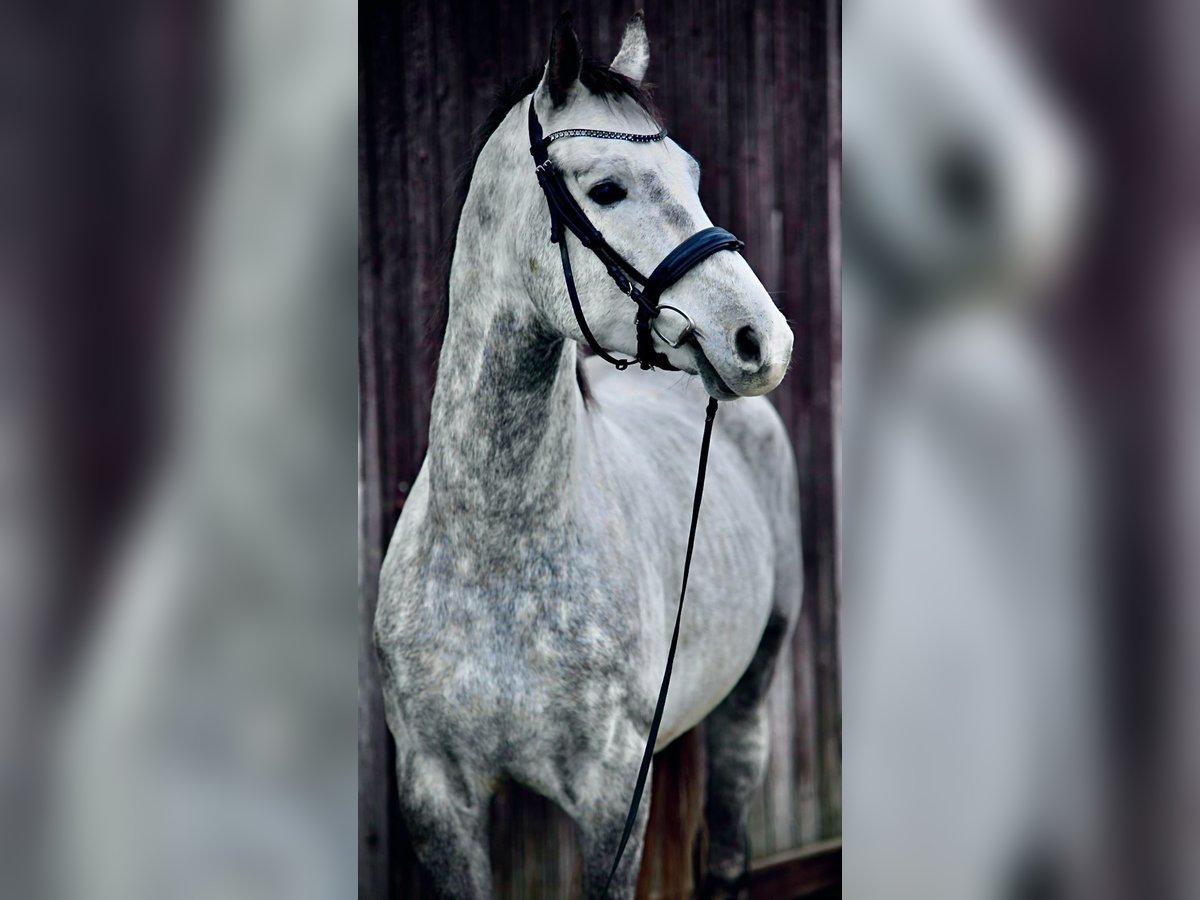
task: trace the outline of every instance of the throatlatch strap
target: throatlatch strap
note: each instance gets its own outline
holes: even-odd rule
[[[654,752],[670,682],[680,632],[681,620],[693,553],[699,513],[701,505],[712,432],[718,405],[716,398],[710,398],[706,410],[706,419],[701,447],[693,505],[679,601],[673,633],[661,686],[650,730],[621,840],[601,897],[607,895],[634,826]]]
[[[596,354],[620,370],[626,369],[632,360],[619,359],[609,354],[598,342],[592,333],[583,313],[574,280],[566,241],[564,237],[560,236],[558,241],[562,266],[569,297],[576,320],[585,339]]]

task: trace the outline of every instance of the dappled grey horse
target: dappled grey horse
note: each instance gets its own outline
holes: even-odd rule
[[[555,801],[578,825],[588,895],[601,895],[621,837],[668,651],[685,551],[705,393],[694,380],[652,372],[600,370],[594,357],[577,372],[581,327],[568,300],[543,196],[530,159],[530,103],[547,132],[582,128],[649,136],[659,130],[639,86],[650,58],[642,16],[631,19],[611,67],[585,60],[568,19],[559,20],[545,70],[527,79],[493,121],[474,168],[457,235],[450,280],[450,310],[432,408],[428,453],[404,508],[383,566],[375,628],[389,725],[396,741],[400,806],[418,854],[442,895],[480,899],[493,894],[486,833],[490,800],[500,782],[511,779]],[[797,478],[788,434],[763,395],[780,383],[790,360],[793,334],[742,256],[722,251],[706,258],[668,289],[652,347],[670,366],[699,376],[707,394],[725,401],[713,432],[704,507],[674,673],[656,750],[706,720],[710,892],[728,891],[746,870],[746,803],[764,775],[768,743],[764,702],[778,652],[792,631],[801,604],[801,572]],[[575,200],[613,248],[640,271],[649,272],[680,243],[711,224],[698,198],[699,165],[671,139],[634,141],[583,136],[551,146],[549,157]],[[580,307],[596,342],[613,353],[638,354],[633,307],[597,259],[569,235]],[[649,804],[644,802],[608,895],[633,897]]]

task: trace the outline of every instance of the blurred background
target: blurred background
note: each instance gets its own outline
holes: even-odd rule
[[[771,697],[772,753],[766,783],[755,801],[749,826],[757,890],[831,894],[839,864],[841,743],[839,713],[835,383],[838,362],[836,288],[838,6],[826,0],[787,4],[741,1],[645,4],[651,63],[646,77],[668,130],[705,168],[699,194],[710,217],[745,240],[747,258],[792,324],[796,339],[791,372],[771,397],[790,431],[799,463],[806,585],[803,611],[792,645],[781,659]],[[360,720],[360,897],[375,899],[431,897],[397,810],[392,742],[387,732],[370,634],[375,602],[375,573],[424,456],[436,362],[445,321],[447,267],[477,129],[493,109],[500,87],[544,64],[559,4],[459,3],[367,3],[362,8],[360,59],[362,468],[363,478],[363,711]],[[562,812],[541,798],[517,790],[500,796],[492,809],[491,846],[500,895],[525,898],[578,896],[581,873],[574,827]],[[677,741],[657,759],[639,896],[691,897],[703,792],[703,740],[698,728]],[[611,61],[636,3],[573,3],[574,24],[586,55]]]
[[[1200,897],[1200,762],[1198,577],[1200,412],[1193,336],[1199,334],[1197,5],[1176,0],[1091,5],[1072,0],[850,0],[840,12],[818,4],[746,4],[646,5],[666,121],[706,165],[705,202],[716,220],[744,236],[761,277],[781,284],[803,347],[833,332],[841,277],[843,353],[799,359],[777,400],[800,434],[802,472],[840,469],[843,604],[836,619],[836,543],[820,548],[809,527],[809,642],[841,625],[841,753],[805,738],[814,769],[792,771],[812,791],[788,813],[798,845],[842,832],[846,894],[861,898]],[[327,0],[164,1],[96,6],[7,4],[0,12],[0,804],[0,895],[25,898],[338,897],[412,876],[382,791],[357,792],[359,755],[379,772],[386,748],[369,689],[359,694],[359,627],[405,466],[419,460],[424,382],[402,380],[427,367],[431,344],[403,331],[375,331],[397,407],[362,416],[361,470],[356,365],[358,305],[411,303],[415,290],[380,296],[371,218],[429,190],[429,230],[414,237],[430,265],[452,217],[443,187],[488,87],[536,60],[557,9],[502,4],[469,69],[435,98],[460,110],[425,159],[362,125],[360,114],[401,116],[448,71],[444,48],[476,20],[433,2],[354,9]],[[838,645],[822,638],[804,657],[825,679],[793,685],[814,716],[791,735],[837,735],[837,708],[826,701]],[[575,20],[596,55],[611,53],[627,10],[588,5]],[[838,193],[838,20],[843,51],[843,217],[799,215]],[[664,54],[666,40],[707,47],[717,66]],[[372,212],[372,193],[386,173],[412,181]],[[838,411],[842,434],[827,453],[817,410]],[[710,126],[712,108],[744,110],[743,129]],[[756,187],[764,159],[774,159],[769,191]],[[527,835],[551,821],[538,813],[519,825]],[[400,74],[423,59],[426,82]],[[758,896],[794,895],[770,884]]]
[[[1176,501],[1184,497],[1177,416],[1195,404],[1168,355],[1181,338],[1178,301],[1195,299],[1195,280],[1177,281],[1180,214],[1196,200],[1177,151],[1194,148],[1195,70],[1181,53],[1180,35],[1196,36],[1194,14],[1181,4],[1101,4],[917,0],[903,4],[854,0],[844,14],[843,364],[844,604],[843,664],[845,891],[855,898],[1186,897],[1200,889],[1175,853],[1195,835],[1195,775],[1179,770],[1180,727],[1195,718],[1180,707],[1173,651],[1194,644],[1193,585],[1170,577],[1170,559],[1186,544],[1168,537]]]
[[[351,892],[355,877],[356,691],[356,102],[354,9],[320,0],[250,0],[233,4],[166,0],[103,6],[6,4],[0,15],[0,348],[0,896],[16,898],[328,897]]]

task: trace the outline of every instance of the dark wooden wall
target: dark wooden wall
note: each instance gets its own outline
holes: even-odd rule
[[[710,217],[746,240],[748,258],[793,325],[796,341],[792,371],[772,397],[793,434],[802,484],[806,590],[803,617],[772,693],[773,746],[768,780],[752,812],[751,831],[755,858],[806,846],[840,834],[840,777],[838,529],[836,510],[836,414],[839,332],[836,283],[840,10],[837,0],[645,1],[652,53],[649,77],[669,130],[705,167],[701,195]],[[427,896],[422,874],[411,856],[394,796],[392,760],[369,638],[380,560],[424,453],[444,297],[444,264],[456,215],[454,186],[458,170],[469,161],[472,133],[489,111],[496,86],[542,61],[560,4],[541,0],[449,3],[438,0],[364,3],[360,17],[360,260],[361,478],[360,897],[375,900]],[[500,796],[494,809],[493,859],[504,896],[565,896],[578,877],[569,823],[548,803],[527,795]],[[693,732],[668,749],[657,770],[642,894],[686,895],[692,875],[689,849],[699,817],[702,745]],[[635,2],[574,3],[575,27],[589,55],[610,60]]]

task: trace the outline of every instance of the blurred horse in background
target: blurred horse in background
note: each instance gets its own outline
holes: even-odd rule
[[[1034,336],[1032,313],[1069,255],[1086,192],[1084,157],[1071,131],[1000,24],[977,0],[923,0],[905,5],[868,1],[848,5],[844,26],[844,213],[843,325],[845,536],[845,811],[847,896],[968,900],[1010,896],[1015,884],[1068,868],[1091,818],[1095,773],[1087,573],[1087,477],[1075,417],[1053,364]]]

